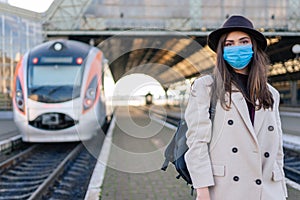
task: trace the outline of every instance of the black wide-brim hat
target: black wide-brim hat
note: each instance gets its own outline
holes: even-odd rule
[[[265,50],[267,46],[267,41],[264,35],[258,31],[254,29],[253,23],[248,19],[243,16],[239,15],[232,15],[225,21],[221,28],[218,29],[212,32],[208,35],[208,45],[212,50],[216,52],[220,37],[224,34],[227,33],[234,31],[241,31],[246,33],[253,37],[257,42],[258,47],[262,49],[263,50]]]

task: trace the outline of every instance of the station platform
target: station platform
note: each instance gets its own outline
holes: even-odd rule
[[[191,188],[181,179],[176,179],[177,173],[170,164],[166,172],[160,169],[164,161],[163,152],[164,148],[169,142],[175,130],[168,128],[154,120],[151,120],[143,110],[132,107],[119,107],[116,111],[106,138],[102,151],[106,148],[105,144],[110,143],[108,153],[104,159],[101,154],[98,160],[99,168],[106,166],[105,175],[100,171],[92,176],[89,194],[86,199],[95,199],[100,192],[100,200],[122,200],[126,199],[134,200],[147,199],[151,200],[158,199],[181,199],[195,199],[195,196],[191,196]],[[96,185],[102,182],[98,187]]]
[[[0,141],[2,141],[18,135],[19,135],[19,133],[17,129],[15,124],[12,119],[0,119]]]
[[[16,126],[12,118],[12,112],[0,112],[0,155],[2,151],[3,152],[4,152],[8,149],[11,149],[13,146],[19,142],[21,142],[21,136],[18,131]]]

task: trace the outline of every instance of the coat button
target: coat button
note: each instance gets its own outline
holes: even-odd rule
[[[235,147],[233,147],[232,150],[233,153],[237,153],[238,151],[239,150]]]
[[[233,125],[233,120],[228,120],[228,124],[231,125]]]
[[[274,129],[274,127],[272,126],[268,126],[268,130],[271,131],[275,130]]]
[[[261,185],[261,183],[262,183],[260,179],[258,179],[255,181],[257,185]]]
[[[237,182],[238,180],[239,182],[239,177],[237,176],[235,176],[234,175],[233,180]]]
[[[270,155],[268,152],[265,152],[264,155],[267,159]]]

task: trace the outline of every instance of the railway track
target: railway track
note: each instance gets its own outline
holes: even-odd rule
[[[81,143],[62,143],[57,144],[42,144],[34,145],[21,153],[5,161],[0,164],[0,200],[23,200],[27,199],[31,200],[42,199],[57,199],[61,200],[68,199],[83,199],[85,194],[86,188],[93,170],[96,160],[93,156],[88,153]]]
[[[17,154],[21,152],[26,150],[26,149],[30,147],[30,144],[26,143],[23,143],[21,140],[21,136],[20,139],[12,139],[11,142],[6,143],[2,143],[2,146],[0,148],[0,163],[6,160],[7,160]]]
[[[291,180],[300,184],[300,152],[296,150],[287,148],[284,148],[285,155],[284,162],[284,166],[285,176]]]
[[[141,107],[141,108],[145,113],[150,115],[151,116],[159,118],[159,119],[164,121],[175,126],[178,126],[178,124],[180,120],[178,117],[170,115],[170,114],[163,112],[159,110],[153,109],[149,110],[149,108],[145,106],[146,107]]]

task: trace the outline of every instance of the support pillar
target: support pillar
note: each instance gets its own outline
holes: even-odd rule
[[[296,106],[297,104],[297,89],[298,91],[297,85],[297,81],[291,81],[290,84],[291,102],[292,107],[293,106]]]
[[[169,107],[168,96],[167,92],[169,88],[167,88],[163,87],[163,88],[165,92],[166,102],[166,106]]]

